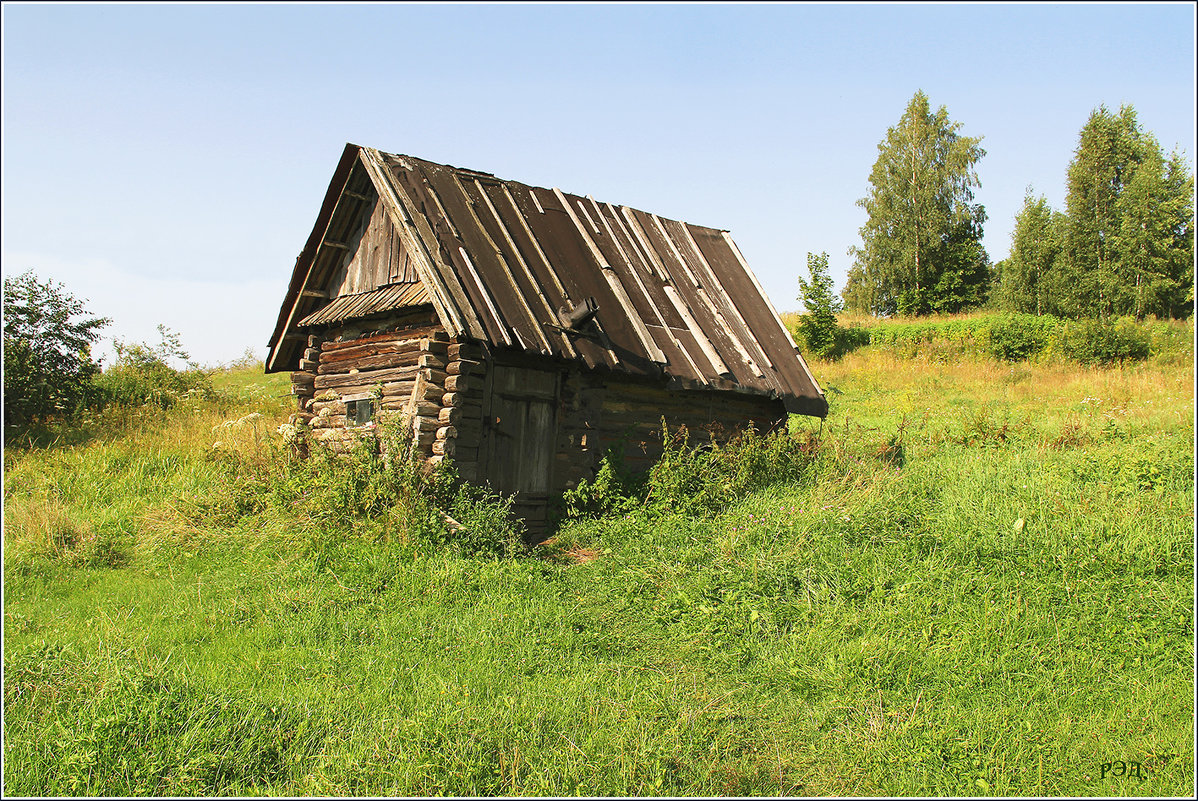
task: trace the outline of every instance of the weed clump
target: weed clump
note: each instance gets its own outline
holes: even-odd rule
[[[361,437],[339,451],[309,444],[310,430],[286,423],[278,429],[279,436],[255,442],[252,448],[224,447],[213,451],[212,458],[223,463],[228,490],[195,503],[193,519],[216,526],[228,526],[247,516],[265,516],[297,522],[296,530],[307,533],[309,550],[317,552],[349,537],[404,543],[411,547],[446,547],[467,555],[502,555],[515,553],[522,538],[518,523],[508,519],[512,498],[461,482],[451,462],[447,461],[430,470],[418,455],[398,416],[382,422],[373,435]]]
[[[59,502],[53,499],[44,499],[38,502],[15,506],[5,522],[6,560],[26,571],[42,566],[89,567],[118,567],[127,561],[128,542],[109,526],[97,525],[82,521]]]
[[[572,518],[618,516],[639,509],[655,517],[673,514],[707,517],[719,514],[738,498],[769,484],[800,481],[811,475],[819,445],[818,439],[809,434],[799,437],[780,430],[763,435],[751,427],[722,444],[717,440],[692,446],[689,431],[684,425],[672,431],[662,421],[662,455],[649,470],[641,474],[633,474],[621,467],[623,460],[617,449],[605,455],[594,479],[580,481],[577,487],[565,493],[564,500],[567,516]]]

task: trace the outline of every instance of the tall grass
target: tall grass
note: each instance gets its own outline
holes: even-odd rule
[[[952,364],[865,348],[832,363],[812,362],[832,407],[825,423],[795,418],[792,437],[699,453],[675,446],[657,476],[609,480],[547,546],[530,553],[469,548],[370,507],[381,463],[336,461],[319,476],[270,452],[288,410],[276,398],[164,415],[115,437],[5,455],[5,791],[14,794],[525,795],[1191,795],[1193,791],[1193,376],[1189,369],[1150,361],[1120,368],[978,359]],[[119,561],[85,543],[89,532],[111,532]],[[1136,762],[1138,776],[1101,770],[1113,761]]]

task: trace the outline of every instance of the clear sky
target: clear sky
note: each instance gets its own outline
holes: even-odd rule
[[[107,337],[156,342],[156,323],[175,329],[194,358],[210,365],[265,350],[287,283],[346,141],[632,206],[691,223],[729,229],[779,310],[798,309],[797,282],[809,252],[827,251],[839,291],[865,215],[854,203],[865,195],[878,144],[920,88],[985,147],[976,199],[988,209],[984,244],[995,262],[1007,256],[1014,217],[1028,186],[1062,209],[1067,165],[1091,109],[1134,104],[1142,127],[1195,164],[1195,10],[1193,4],[479,5],[47,5],[3,4],[3,272],[12,276],[27,269],[62,282],[94,312],[115,319]]]

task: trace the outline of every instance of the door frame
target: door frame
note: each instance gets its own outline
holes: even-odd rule
[[[502,369],[530,369],[552,374],[554,378],[552,399],[546,401],[550,406],[553,417],[546,446],[548,450],[546,484],[546,495],[553,495],[556,467],[556,445],[560,428],[562,379],[562,372],[559,366],[538,361],[518,359],[492,359],[484,376],[482,407],[482,430],[480,436],[478,463],[479,467],[478,474],[480,479],[489,483],[494,489],[495,446],[497,439],[494,429],[495,372]],[[523,495],[527,492],[518,490]],[[521,496],[516,499],[518,504]]]

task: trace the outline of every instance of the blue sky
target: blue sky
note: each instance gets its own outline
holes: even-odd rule
[[[798,309],[797,282],[808,253],[826,251],[839,290],[865,215],[854,202],[865,195],[878,144],[920,88],[985,147],[976,199],[988,209],[984,244],[995,262],[1007,255],[1013,223],[1027,186],[1063,208],[1066,170],[1085,119],[1098,105],[1134,104],[1142,127],[1194,164],[1195,14],[1192,4],[486,5],[3,5],[3,269],[6,276],[31,268],[88,300],[90,310],[114,318],[108,337],[155,341],[158,322],[178,331],[193,358],[210,365],[264,350],[297,254],[306,239],[344,143],[353,142],[624,204],[698,224],[729,229],[779,310]]]

